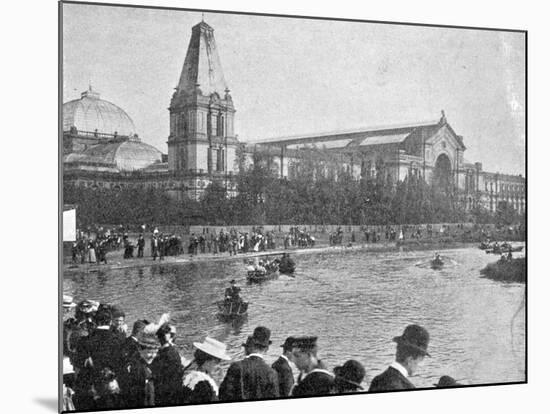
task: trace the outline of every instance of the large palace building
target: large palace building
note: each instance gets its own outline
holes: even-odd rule
[[[212,28],[203,21],[194,27],[177,87],[170,101],[169,112],[170,130],[167,155],[140,139],[128,114],[113,103],[100,99],[100,95],[90,87],[79,98],[63,104],[63,178],[66,183],[93,188],[160,188],[182,201],[186,197],[198,199],[210,183],[215,182],[223,186],[230,196],[236,194],[235,176],[238,171],[238,151],[242,152],[246,161],[252,162],[254,152],[260,152],[281,178],[291,179],[299,174],[304,159],[316,156],[317,174],[338,176],[344,170],[357,179],[371,177],[375,174],[384,174],[384,178],[395,183],[412,174],[422,177],[429,182],[452,186],[469,209],[479,204],[494,212],[499,202],[506,201],[521,213],[525,211],[525,178],[521,176],[484,172],[481,163],[470,163],[463,157],[466,150],[464,137],[456,134],[442,110],[439,119],[415,124],[399,125],[259,140],[251,143],[239,143],[234,130],[235,105],[223,75]]]

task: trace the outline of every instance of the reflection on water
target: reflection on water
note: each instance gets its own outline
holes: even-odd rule
[[[434,251],[377,253],[362,251],[336,251],[297,256],[297,272],[295,278],[282,275],[277,279],[258,285],[247,285],[245,267],[241,261],[163,265],[156,264],[146,268],[125,269],[68,275],[64,281],[64,291],[79,300],[86,298],[120,304],[126,312],[129,325],[138,318],[157,319],[163,312],[169,312],[178,329],[177,346],[188,359],[193,354],[192,343],[209,335],[227,343],[231,354],[236,358],[243,355],[242,344],[255,326],[264,325],[272,330],[273,346],[269,349],[268,362],[274,360],[281,351],[279,346],[288,335],[318,335],[320,356],[331,369],[351,358],[361,361],[367,369],[367,382],[392,361],[396,345],[390,340],[401,333],[406,324],[417,323],[426,327],[431,334],[430,352],[433,358],[427,358],[413,381],[417,386],[431,387],[442,374],[451,375],[466,384],[525,381],[525,316],[524,285],[498,283],[480,277],[479,269],[498,258],[475,248],[462,248],[443,252],[452,265],[437,270],[415,265],[433,259]],[[221,298],[230,279],[236,279],[242,289],[242,296],[250,302],[248,317],[238,323],[224,323],[217,319],[215,302]]]

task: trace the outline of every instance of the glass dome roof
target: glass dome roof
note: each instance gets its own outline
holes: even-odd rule
[[[132,120],[124,110],[112,103],[99,98],[99,93],[93,91],[90,85],[89,89],[81,94],[81,98],[67,102],[63,104],[63,130],[68,131],[73,127],[80,131],[95,132],[112,135],[116,132],[120,136],[132,136],[137,133],[134,124]]]
[[[64,158],[64,163],[77,164],[84,166],[93,166],[93,169],[107,168],[122,171],[131,171],[143,169],[153,164],[162,162],[162,156],[161,152],[151,145],[141,142],[129,140],[123,140],[125,141],[102,143],[92,146],[81,153],[74,153],[70,154]]]

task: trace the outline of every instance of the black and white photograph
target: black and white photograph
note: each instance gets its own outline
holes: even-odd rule
[[[59,302],[59,411],[74,412],[212,404],[225,411],[227,403],[291,399],[286,409],[303,397],[341,398],[354,393],[366,406],[375,394],[422,390],[428,400],[431,394],[484,386],[527,384],[527,33],[526,29],[442,25],[369,20],[353,16],[319,17],[189,8],[176,8],[59,1]]]

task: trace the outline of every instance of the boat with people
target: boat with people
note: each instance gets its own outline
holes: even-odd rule
[[[245,317],[247,315],[248,307],[249,303],[244,301],[236,302],[228,301],[225,300],[217,302],[218,310],[218,318],[227,320]]]
[[[261,260],[254,266],[251,262],[247,268],[247,281],[250,283],[259,283],[268,280],[273,279],[278,277],[279,271],[279,263],[278,259],[272,261],[266,260]]]
[[[247,315],[248,306],[248,302],[245,302],[240,296],[241,289],[236,285],[236,282],[233,278],[229,283],[229,287],[225,289],[224,300],[216,302],[218,309],[218,317],[223,320],[229,320],[243,317]]]
[[[434,259],[430,261],[431,268],[435,270],[439,270],[443,268],[444,266],[444,262],[439,254],[440,253],[436,253]]]

